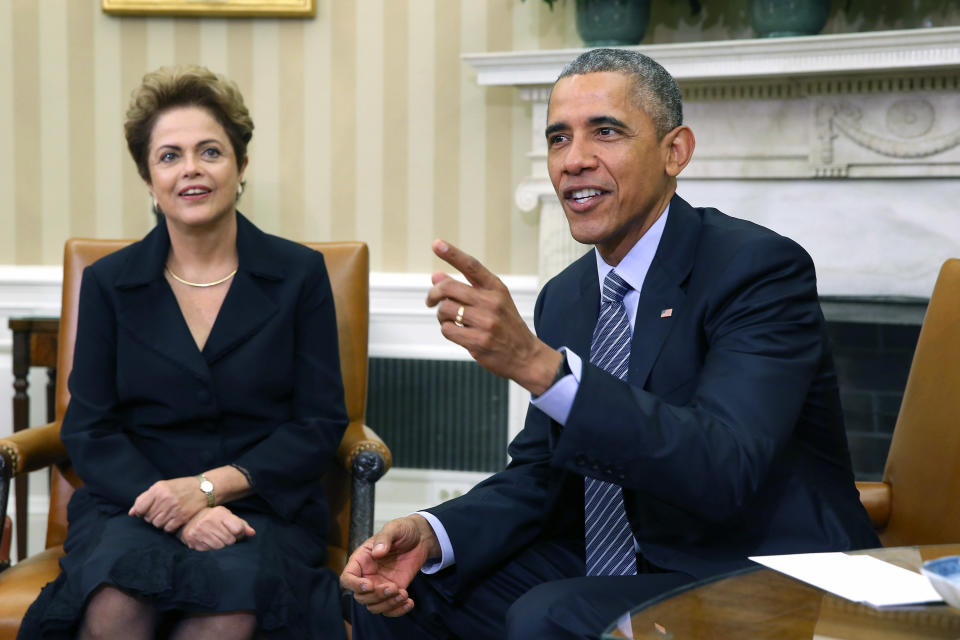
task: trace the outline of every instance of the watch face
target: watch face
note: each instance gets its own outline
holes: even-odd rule
[[[213,491],[214,487],[212,482],[208,480],[205,480],[200,483],[200,488],[203,492],[208,493]]]

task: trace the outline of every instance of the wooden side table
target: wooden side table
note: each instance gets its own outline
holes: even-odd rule
[[[8,325],[13,334],[12,356],[14,381],[13,414],[13,430],[16,432],[30,427],[29,409],[30,403],[27,375],[31,366],[42,366],[48,368],[48,378],[46,386],[46,410],[47,420],[52,422],[55,418],[55,400],[56,370],[58,350],[59,317],[20,317],[9,319]],[[27,511],[28,477],[24,475],[16,478],[15,491],[15,511],[17,542],[17,560],[26,558],[28,509]]]

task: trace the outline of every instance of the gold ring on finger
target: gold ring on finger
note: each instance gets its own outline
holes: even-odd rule
[[[459,327],[464,327],[463,321],[463,317],[465,310],[464,305],[460,305],[458,309],[457,314],[454,321],[454,324]]]

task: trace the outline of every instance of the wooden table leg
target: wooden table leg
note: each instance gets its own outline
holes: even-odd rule
[[[31,366],[47,366],[46,403],[47,422],[52,422],[55,418],[56,382],[56,369],[58,354],[59,319],[44,317],[8,318],[8,326],[12,332],[13,342],[12,356],[14,377],[13,420],[13,430],[17,432],[30,427],[30,405],[28,391],[28,373]],[[15,487],[15,510],[17,546],[17,561],[26,558],[28,535],[28,478],[25,474],[16,478]]]
[[[54,367],[47,367],[47,374],[46,399],[46,419],[48,423],[55,421],[55,410],[56,388],[57,369]]]
[[[14,432],[29,428],[29,414],[28,375],[30,360],[30,332],[14,330],[12,355],[13,359],[14,388],[13,407],[13,428]],[[27,475],[15,478],[15,522],[17,543],[16,545],[17,561],[26,557],[27,533],[27,506],[28,484]]]

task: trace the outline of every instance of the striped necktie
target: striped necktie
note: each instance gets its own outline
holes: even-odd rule
[[[590,576],[613,575],[636,575],[636,560],[633,535],[625,510],[621,486],[585,476],[585,524],[586,574]],[[600,313],[592,339],[590,362],[622,380],[627,378],[630,350],[631,330],[623,303],[623,297],[632,287],[611,269],[604,281]]]

